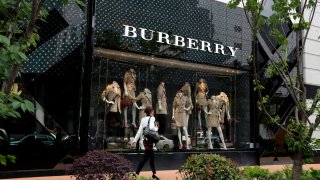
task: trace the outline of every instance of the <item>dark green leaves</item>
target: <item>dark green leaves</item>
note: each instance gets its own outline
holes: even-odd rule
[[[73,0],[75,3],[81,6],[85,6],[85,5],[83,1],[84,0]],[[69,1],[70,0],[62,0],[64,4],[67,4]]]
[[[231,0],[230,2],[229,0],[228,7],[228,8],[233,9],[234,9],[240,4],[241,0]]]
[[[35,110],[34,104],[28,100],[24,100],[23,104],[21,105],[24,105],[25,110],[29,111],[30,112],[34,112]],[[22,106],[21,107],[22,109]]]
[[[254,90],[254,91],[261,90],[265,89],[265,88],[262,83],[258,80],[253,80]]]
[[[195,155],[196,154],[189,156],[186,162],[179,168],[179,172],[182,177],[182,178],[189,179],[231,179],[233,180],[242,179],[242,175],[241,171],[234,162],[222,156],[214,154],[201,154]]]
[[[6,166],[7,164],[8,159],[10,162],[15,163],[16,161],[16,157],[11,155],[5,155],[7,156],[0,154],[0,164]]]
[[[10,44],[10,39],[7,37],[0,34],[0,43],[5,44],[3,45],[9,46]]]
[[[85,6],[84,2],[82,1],[84,0],[74,0],[75,2],[76,3],[81,6]]]
[[[288,125],[287,130],[291,133],[287,133],[286,137],[286,141],[288,145],[288,150],[291,152],[303,152],[303,156],[306,157],[310,157],[312,154],[312,147],[310,146],[311,142],[311,137],[310,139],[308,132],[309,132],[309,128],[305,123],[295,120],[297,119],[291,118]]]
[[[31,101],[27,100],[23,100],[19,95],[11,93],[12,94],[6,95],[5,93],[1,92],[0,93],[0,117],[6,118],[9,117],[20,118],[21,116],[18,110],[20,109],[24,112],[32,112],[32,114],[35,110],[34,104]]]

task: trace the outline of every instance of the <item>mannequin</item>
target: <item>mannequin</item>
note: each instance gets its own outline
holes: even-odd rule
[[[187,101],[188,99],[184,96],[183,95],[182,91],[178,91],[175,98],[174,97],[173,108],[173,114],[172,119],[175,120],[178,131],[179,147],[179,149],[182,149],[183,145],[182,146],[181,133],[181,128],[183,129],[185,137],[186,137],[187,146],[186,149],[190,149],[191,147],[188,136],[187,128],[188,124],[188,120],[186,115],[188,110],[190,110],[191,106],[187,107],[186,106]]]
[[[192,112],[193,106],[192,100],[191,97],[191,88],[189,83],[187,82],[185,82],[185,83],[180,90],[183,92],[183,97],[184,95],[187,99],[186,106],[189,107],[190,105],[190,109],[186,112],[187,120],[189,120],[189,117]]]
[[[220,126],[220,120],[221,122],[219,107],[219,103],[215,96],[212,96],[208,101],[209,112],[205,111],[206,114],[208,114],[207,129],[208,149],[213,149],[212,143],[211,140],[211,136],[212,128],[217,128],[218,132],[219,132],[219,136],[223,145],[223,148],[226,149],[226,144],[225,146],[224,138],[221,127]]]
[[[161,81],[157,89],[157,102],[156,111],[157,117],[156,121],[160,122],[159,123],[159,129],[158,131],[160,135],[163,135],[165,132],[167,117],[167,100],[166,96],[165,83]]]
[[[117,123],[120,124],[120,117],[121,111],[120,104],[121,90],[119,84],[115,81],[111,82],[113,83],[107,85],[105,90],[103,91],[101,95],[103,100],[106,104],[107,118],[107,130],[109,131],[111,130],[110,127],[116,125]],[[118,134],[121,131],[117,131]],[[109,133],[110,136],[110,131]]]
[[[108,110],[111,112],[117,112],[121,113],[120,103],[121,91],[119,84],[115,81],[111,82],[113,83],[107,85],[105,90],[103,91],[101,95],[103,100],[104,101],[106,102],[108,106]]]
[[[143,92],[139,92],[141,93],[134,99],[137,101],[141,101],[141,105],[142,104],[139,108],[135,101],[134,106],[138,109],[139,109],[139,125],[142,118],[146,116],[145,112],[144,111],[146,107],[152,107],[152,96],[151,91],[147,88],[145,88]],[[144,150],[145,149],[143,143],[143,138],[141,134],[141,136],[139,142],[140,149]]]
[[[140,120],[147,115],[144,113],[144,109],[147,107],[152,107],[152,96],[151,91],[147,88],[145,88],[143,92],[139,92],[141,93],[135,98],[135,101],[142,101],[141,102],[142,105],[139,108],[138,105],[137,106],[136,102],[134,104],[135,107],[139,109],[139,123],[140,125]]]
[[[209,91],[207,83],[202,77],[196,85],[195,90],[196,104],[201,107],[200,108],[197,113],[198,123],[198,129],[202,129],[201,118],[201,110],[205,112],[206,110],[207,112],[207,100],[206,98]],[[205,114],[205,119],[207,122],[207,114]]]
[[[224,129],[228,131],[227,133],[226,131],[226,136],[232,137],[230,135],[231,130],[230,132],[229,125],[230,124],[227,124],[227,128],[225,125],[225,115],[226,113],[227,117],[228,122],[226,122],[229,123],[231,119],[230,112],[230,108],[229,99],[225,92],[220,92],[220,94],[216,97],[219,103],[219,109],[221,109],[221,119],[222,129]]]
[[[136,86],[135,81],[136,83],[136,74],[135,70],[131,68],[126,72],[125,73],[123,81],[124,91],[124,99],[132,101],[131,102],[131,103],[132,109],[132,119],[131,123],[135,128],[136,126],[136,106],[132,106],[134,104],[135,100],[135,96]],[[125,127],[128,127],[128,121],[127,116],[128,110],[128,104],[127,106],[126,104],[123,110],[124,116],[124,121]]]

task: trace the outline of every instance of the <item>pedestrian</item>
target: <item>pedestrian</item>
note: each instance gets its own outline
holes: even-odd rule
[[[153,108],[151,107],[145,107],[147,108],[143,111],[146,113],[146,117],[143,117],[141,120],[139,128],[137,133],[131,145],[134,147],[141,136],[143,136],[143,128],[147,126],[149,120],[149,126],[150,130],[157,131],[158,131],[158,127],[155,121],[154,112]],[[138,176],[140,172],[144,165],[148,160],[149,158],[151,168],[153,173],[152,178],[159,180],[157,179],[160,179],[156,176],[156,172],[154,164],[154,153],[153,146],[154,144],[143,137],[143,142],[145,149],[143,158],[138,165],[138,167],[136,171],[136,173]]]

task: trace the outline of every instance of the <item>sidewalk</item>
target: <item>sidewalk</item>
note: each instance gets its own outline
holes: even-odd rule
[[[181,180],[181,178],[177,170],[167,170],[163,171],[157,171],[157,175],[160,179],[167,180],[176,180],[177,177],[179,179],[177,180]],[[75,180],[75,178],[70,176],[51,176],[47,177],[36,177],[24,178],[6,179],[9,180]],[[262,165],[261,168],[268,169],[271,171],[275,171],[280,170],[284,168],[286,164],[281,164],[283,165]],[[308,164],[303,166],[303,168],[306,170],[311,168],[315,169],[320,170],[320,164]],[[141,176],[150,177],[152,176],[152,172],[150,171],[144,171],[140,173]],[[287,164],[288,166],[292,166],[292,164]]]
[[[75,180],[75,178],[70,176],[49,176],[45,177],[35,177],[23,178],[5,179],[8,180]],[[157,175],[160,179],[165,180],[176,180],[176,176],[178,179],[179,180],[181,180],[181,178],[179,174],[178,175],[177,170],[168,170],[164,171],[157,171]],[[150,177],[152,176],[152,172],[150,171],[142,171],[140,174],[140,176]]]

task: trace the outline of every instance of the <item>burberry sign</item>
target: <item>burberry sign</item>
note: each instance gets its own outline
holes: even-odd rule
[[[152,30],[144,28],[137,28],[133,26],[126,25],[122,25],[124,26],[124,33],[122,36],[128,37],[135,38],[139,36],[143,39],[147,41],[149,41],[153,39],[154,38],[158,38],[156,39],[158,43],[164,43],[180,47],[185,47],[191,49],[204,51],[217,54],[228,55],[235,57],[235,53],[239,49],[231,46],[225,46],[221,44],[217,43],[211,43],[207,41],[195,39],[193,38],[184,37],[177,35],[169,35],[168,33],[157,31]]]

